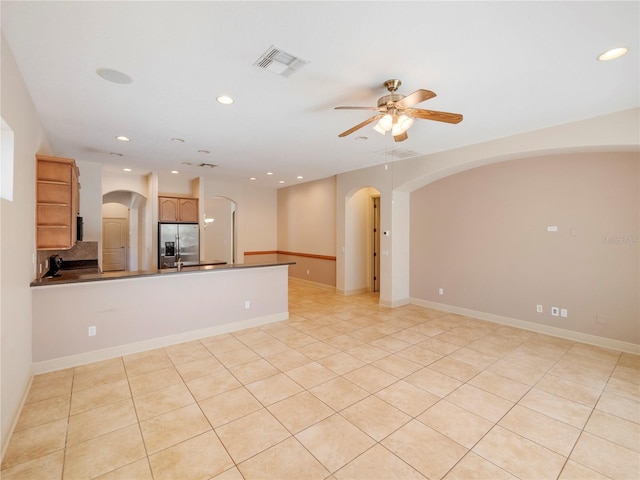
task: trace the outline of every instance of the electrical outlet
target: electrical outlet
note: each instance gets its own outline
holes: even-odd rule
[[[97,330],[96,331],[96,326],[89,326],[88,329],[88,336],[96,336]]]
[[[543,305],[538,304],[536,307],[537,314],[538,313],[543,313]]]
[[[43,264],[39,264],[39,273],[42,274],[42,269],[43,271],[42,265]]]
[[[443,295],[444,294],[444,290],[443,288],[439,288],[438,291],[439,295]]]
[[[552,316],[559,316],[559,308],[557,307],[551,307],[551,312]]]
[[[560,316],[566,318],[568,317],[568,310],[563,308],[563,309],[560,310]]]
[[[308,268],[306,271],[307,276],[308,275],[310,275],[310,271]]]
[[[248,301],[245,301],[245,309],[249,309],[250,307],[250,301],[246,300]]]

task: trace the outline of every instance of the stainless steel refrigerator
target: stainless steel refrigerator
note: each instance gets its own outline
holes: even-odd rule
[[[176,267],[176,263],[179,259],[184,266],[199,264],[199,224],[173,223],[158,223],[158,268],[172,268]]]

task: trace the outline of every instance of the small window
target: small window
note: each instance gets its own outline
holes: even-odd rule
[[[14,132],[3,119],[0,118],[1,124],[0,153],[0,197],[9,201],[13,201],[13,182],[14,160]]]

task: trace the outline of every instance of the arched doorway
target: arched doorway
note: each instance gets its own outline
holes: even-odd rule
[[[237,206],[235,202],[225,197],[209,197],[205,199],[204,212],[204,222],[202,238],[201,263],[205,263],[222,261],[231,264],[236,262],[236,234],[237,230],[236,219],[236,212]]]
[[[345,294],[351,294],[374,291],[379,292],[381,279],[380,270],[380,192],[372,187],[362,187],[347,197],[345,204],[346,209],[345,214],[345,263],[346,283]]]
[[[146,226],[146,198],[138,193],[130,191],[114,191],[103,195],[102,218],[102,267],[103,271],[127,270],[132,271],[148,269],[148,262],[145,246],[150,239]]]

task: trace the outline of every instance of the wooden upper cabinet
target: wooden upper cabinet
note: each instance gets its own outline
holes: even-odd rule
[[[77,222],[76,218],[79,213],[79,185],[78,181],[79,171],[73,159],[37,155],[36,192],[36,242],[38,250],[48,250],[69,249],[75,245],[77,236]]]
[[[191,198],[179,198],[179,221],[184,222],[198,222],[198,200]]]
[[[198,223],[198,199],[181,197],[159,197],[159,213],[158,217],[160,222],[183,222]]]
[[[159,222],[178,222],[178,199],[171,197],[159,197]]]

